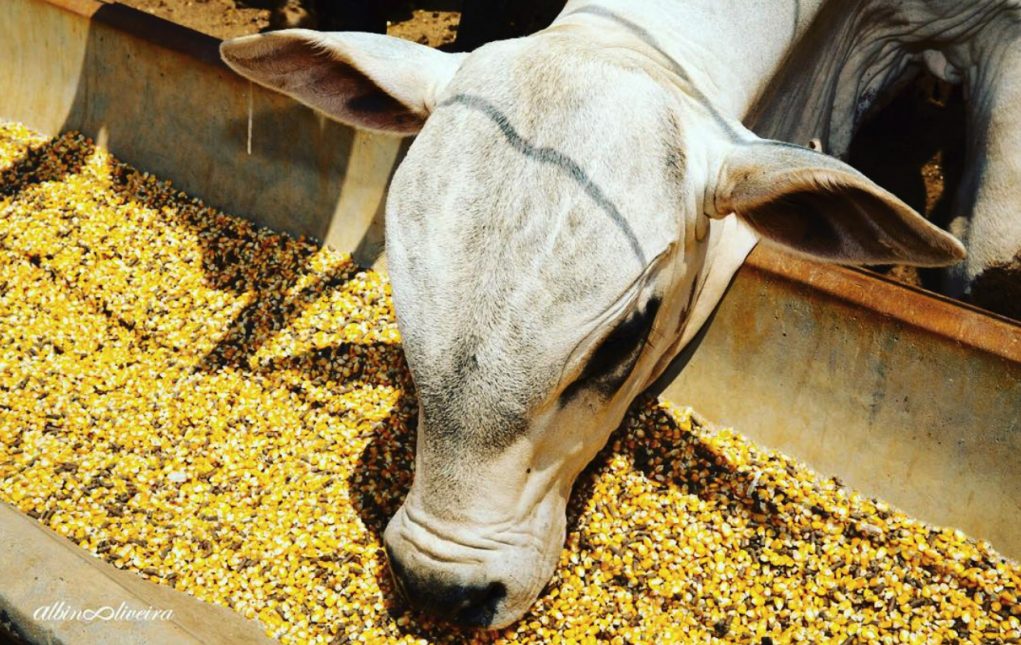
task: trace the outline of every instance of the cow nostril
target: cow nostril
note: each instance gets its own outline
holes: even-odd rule
[[[421,576],[406,568],[387,545],[385,548],[394,582],[398,592],[402,596],[412,605],[418,609],[465,627],[486,627],[491,624],[501,601],[507,596],[506,586],[498,581],[484,586],[451,585],[440,582],[432,575]]]
[[[462,606],[455,613],[453,619],[457,624],[468,627],[484,627],[490,625],[496,613],[497,606],[506,595],[506,587],[501,583],[495,582],[483,587],[464,588]]]

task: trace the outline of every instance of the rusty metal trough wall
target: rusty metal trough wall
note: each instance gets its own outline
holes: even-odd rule
[[[857,271],[815,265],[759,248],[743,268],[685,368],[666,389],[666,397],[694,407],[718,423],[732,425],[760,443],[783,450],[869,494],[881,496],[919,518],[963,529],[1017,558],[1021,552],[1021,326]],[[402,150],[400,140],[359,133],[327,121],[287,99],[248,85],[218,63],[215,40],[123,7],[86,0],[2,0],[0,8],[0,118],[20,120],[50,135],[69,128],[83,131],[132,164],[166,178],[209,203],[274,228],[319,237],[340,250],[358,250],[361,262],[373,263],[381,249],[380,215],[387,181]],[[249,96],[254,107],[252,154],[247,153]]]
[[[125,6],[89,0],[2,0],[0,10],[0,118],[16,119],[46,134],[78,129],[126,161],[161,177],[171,178],[176,186],[210,204],[276,229],[325,240],[339,249],[358,250],[360,260],[370,265],[382,251],[381,215],[387,180],[401,150],[401,139],[355,131],[328,120],[285,97],[248,83],[219,61],[217,40]]]
[[[732,426],[761,443],[801,459],[824,475],[836,475],[849,485],[882,498],[928,522],[961,528],[971,535],[987,539],[1006,554],[1021,558],[1021,325],[860,271],[811,263],[759,247],[742,268],[687,366],[666,388],[664,397],[691,404],[714,422]]]

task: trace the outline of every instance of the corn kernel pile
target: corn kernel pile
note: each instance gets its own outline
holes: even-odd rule
[[[231,218],[116,160],[78,134],[45,139],[15,124],[0,124],[0,497],[109,562],[261,621],[267,632],[285,642],[547,642],[551,641],[670,642],[1019,642],[1021,568],[956,530],[931,528],[726,430],[715,430],[686,411],[652,401],[641,402],[579,481],[569,509],[569,534],[557,573],[529,615],[503,632],[460,632],[406,611],[391,584],[380,544],[382,530],[408,488],[412,476],[414,393],[402,359],[386,280],[353,265],[348,257]]]

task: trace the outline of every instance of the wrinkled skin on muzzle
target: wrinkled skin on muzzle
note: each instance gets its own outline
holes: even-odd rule
[[[471,473],[474,480],[433,474],[437,471],[423,468],[424,477],[417,477],[407,499],[388,525],[384,537],[388,557],[396,583],[406,597],[420,609],[462,626],[497,627],[507,625],[527,610],[554,571],[565,534],[565,503],[571,484],[555,481],[555,469],[544,473],[520,468],[529,458],[517,453],[526,447],[522,444],[506,451]],[[442,478],[444,491],[438,493],[436,482]],[[428,431],[420,426],[420,437]]]
[[[340,121],[370,130],[418,135],[394,177],[386,206],[386,243],[395,310],[419,400],[415,476],[408,497],[385,531],[384,542],[396,584],[412,606],[460,625],[499,628],[524,616],[552,575],[565,540],[565,508],[575,479],[619,425],[632,401],[657,378],[706,321],[741,262],[760,238],[804,256],[839,263],[945,265],[964,257],[961,245],[859,173],[835,159],[789,144],[759,139],[740,125],[738,112],[724,113],[640,30],[627,37],[601,10],[566,19],[530,38],[489,44],[468,55],[451,55],[383,36],[292,30],[231,40],[220,48],[225,62],[247,78],[290,95]]]

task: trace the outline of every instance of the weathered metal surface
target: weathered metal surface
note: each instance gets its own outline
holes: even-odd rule
[[[359,132],[334,123],[283,96],[248,83],[219,62],[217,40],[122,5],[85,0],[5,0],[0,3],[0,88],[0,117],[21,121],[47,134],[76,129],[92,137],[122,159],[159,176],[172,178],[177,187],[211,204],[276,229],[323,239],[340,249],[360,249],[360,260],[370,265],[383,249],[379,224],[387,181],[401,151],[401,139]]]
[[[701,413],[720,424],[730,425],[761,443],[797,457],[825,475],[836,475],[849,485],[885,499],[923,520],[960,528],[991,543],[1007,555],[1021,555],[1021,325],[859,271],[817,264],[759,247],[742,268],[688,364],[664,391],[665,397],[695,406]]]
[[[25,637],[36,643],[102,643],[106,645],[164,644],[169,645],[201,644],[230,645],[238,643],[272,644],[259,625],[228,609],[204,603],[184,593],[150,583],[132,573],[114,568],[7,505],[0,502],[0,607]],[[74,612],[92,612],[93,619],[73,619]]]

